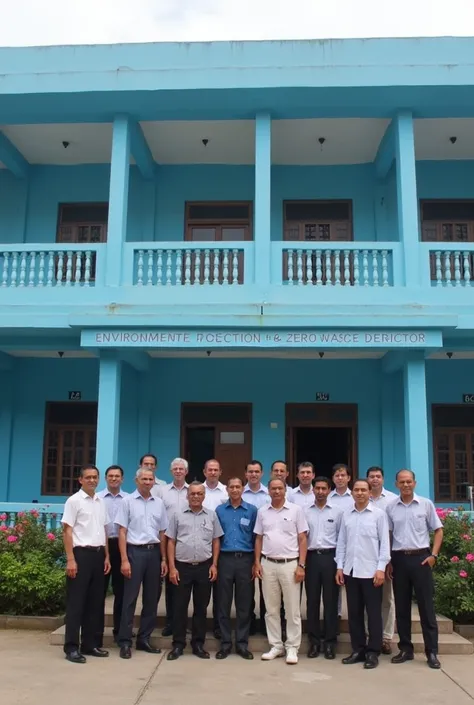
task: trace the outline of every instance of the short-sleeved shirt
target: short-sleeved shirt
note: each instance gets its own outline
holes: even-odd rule
[[[187,493],[189,485],[185,483],[182,488],[177,488],[173,482],[163,487],[161,497],[161,498],[170,517],[170,512],[187,508],[188,506]]]
[[[287,492],[287,499],[291,502],[297,504],[303,508],[303,510],[313,505],[315,501],[314,493],[312,489],[307,493],[304,493],[299,486]]]
[[[62,519],[62,523],[72,527],[72,535],[73,547],[84,546],[95,546],[93,547],[105,546],[106,542],[106,526],[109,522],[106,506],[103,500],[96,493],[91,497],[81,489],[66,501]]]
[[[224,534],[215,511],[203,507],[199,512],[194,512],[189,508],[172,513],[166,535],[167,537],[176,541],[175,559],[185,563],[204,562],[212,557],[212,540],[220,537]]]
[[[413,499],[409,504],[403,503],[400,497],[389,504],[386,509],[389,523],[389,527],[392,532],[392,551],[429,548],[430,544],[429,532],[443,527],[442,523],[437,515],[434,504],[428,499],[414,494]]]
[[[341,509],[333,506],[328,500],[322,509],[315,503],[306,509],[305,514],[309,529],[308,536],[308,550],[327,549],[335,549],[337,544],[337,538],[340,530],[341,518],[343,513]]]
[[[242,498],[247,503],[251,504],[257,508],[257,511],[261,507],[271,502],[267,487],[261,484],[259,490],[255,491],[250,488],[248,484],[246,484],[243,491]]]
[[[110,523],[106,527],[106,533],[108,538],[117,538],[119,532],[118,527],[115,522],[118,511],[122,501],[129,494],[120,489],[116,494],[111,493],[107,488],[97,493],[97,495],[104,501],[106,508]]]
[[[257,515],[257,509],[252,505],[242,501],[240,505],[234,508],[229,499],[227,502],[218,506],[216,512],[218,518],[224,533],[221,539],[221,553],[230,552],[245,552],[252,553],[254,549],[254,534],[253,532]]]
[[[301,507],[286,500],[280,509],[276,509],[270,504],[259,509],[257,516],[254,532],[263,537],[262,546],[262,555],[272,558],[298,558],[299,552],[298,534],[308,532],[308,525]]]
[[[381,493],[378,498],[370,497],[370,501],[375,506],[385,511],[388,505],[396,499],[398,498],[398,495],[390,491],[383,488]]]
[[[332,505],[339,508],[344,512],[354,507],[354,502],[351,491],[347,488],[343,495],[339,494],[335,489],[331,491],[328,497],[328,501],[330,501]]]
[[[142,545],[160,542],[160,531],[166,531],[168,524],[168,520],[166,510],[161,499],[152,495],[146,499],[136,490],[131,494],[124,498],[120,506],[116,519],[118,525],[127,529],[127,543],[133,545]]]
[[[205,493],[205,497],[203,503],[203,507],[215,511],[217,507],[227,501],[228,495],[226,487],[223,483],[219,482],[215,488],[209,488],[206,482],[204,482]]]

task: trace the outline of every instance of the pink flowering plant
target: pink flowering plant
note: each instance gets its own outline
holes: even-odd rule
[[[17,512],[13,526],[7,516],[0,513],[0,613],[23,615],[55,615],[63,613],[65,601],[65,586],[64,555],[61,529],[48,530],[35,509],[29,512]]]
[[[470,515],[462,510],[444,509],[437,508],[437,514],[443,523],[444,533],[443,545],[434,571],[435,589],[435,603],[437,612],[460,623],[469,623],[474,622],[474,525]]]

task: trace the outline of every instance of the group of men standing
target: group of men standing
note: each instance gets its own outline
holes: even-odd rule
[[[171,464],[172,483],[156,480],[156,456],[142,456],[135,478],[137,488],[131,495],[122,491],[123,469],[112,465],[106,470],[106,489],[96,493],[100,472],[93,466],[83,467],[79,480],[82,489],[66,501],[63,519],[67,567],[66,659],[75,663],[85,663],[85,656],[108,657],[102,646],[105,598],[111,578],[114,595],[113,631],[122,659],[132,658],[133,622],[138,595],[142,589],[142,608],[135,649],[153,653],[161,652],[150,643],[164,578],[166,594],[166,623],[162,634],[174,636],[167,660],[177,660],[185,649],[189,601],[192,594],[194,610],[191,641],[192,653],[203,659],[211,658],[205,647],[207,608],[213,593],[214,633],[221,643],[215,658],[224,660],[232,650],[231,609],[234,600],[236,613],[235,650],[241,657],[250,661],[249,635],[258,629],[255,613],[255,581],[260,581],[260,631],[268,636],[270,649],[260,657],[268,661],[285,655],[287,664],[296,664],[301,643],[301,598],[304,583],[307,602],[308,657],[335,658],[341,603],[341,588],[345,585],[352,652],[342,663],[362,662],[367,670],[377,667],[380,653],[390,654],[396,613],[399,637],[399,653],[391,659],[394,664],[412,659],[411,612],[413,590],[418,603],[428,666],[438,668],[438,634],[433,602],[433,579],[431,573],[442,543],[442,525],[430,500],[415,495],[416,477],[410,469],[397,472],[398,496],[383,487],[383,469],[369,467],[366,479],[356,479],[350,492],[350,468],[341,464],[334,466],[331,479],[316,475],[310,462],[299,464],[297,488],[287,486],[288,470],[283,460],[272,463],[268,488],[262,483],[263,469],[258,460],[247,464],[245,487],[240,477],[229,478],[226,486],[220,482],[221,470],[218,460],[206,461],[203,482],[186,483],[187,461],[177,457]],[[321,596],[324,605],[322,626],[320,620]],[[431,530],[434,534],[433,548],[429,547]]]

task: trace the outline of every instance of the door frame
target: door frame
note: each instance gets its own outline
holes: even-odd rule
[[[292,484],[296,483],[295,453],[296,449],[293,429],[305,427],[312,428],[347,428],[351,429],[351,447],[350,451],[349,464],[351,471],[351,483],[358,477],[358,405],[353,403],[322,403],[316,402],[294,403],[290,402],[285,404],[285,425],[286,453],[287,465],[290,475],[290,481]],[[318,418],[314,420],[293,422],[290,417],[291,409],[296,407],[314,407],[318,409]],[[335,409],[349,409],[352,414],[351,420],[344,419],[339,421],[335,420],[328,412]]]
[[[186,429],[190,428],[226,426],[232,426],[233,422],[212,421],[202,422],[184,422],[184,408],[193,406],[202,407],[224,406],[241,407],[246,407],[248,411],[249,441],[244,445],[248,445],[250,449],[250,455],[252,458],[253,448],[253,418],[252,416],[253,406],[251,402],[181,402],[180,413],[180,451],[181,457],[185,458],[186,448]]]

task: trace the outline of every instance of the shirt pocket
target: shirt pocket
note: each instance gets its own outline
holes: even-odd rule
[[[336,544],[336,539],[337,531],[336,522],[333,520],[327,520],[324,524],[323,530],[324,538],[330,542]]]
[[[375,524],[369,523],[371,524],[365,524],[361,526],[359,531],[360,535],[366,538],[375,539],[377,538],[377,527]]]
[[[427,530],[426,519],[426,518],[425,514],[415,514],[413,517],[413,524],[416,532],[423,532]]]
[[[201,527],[202,534],[205,539],[209,539],[212,538],[213,534],[213,525],[207,522],[203,522],[203,523]]]
[[[293,534],[295,531],[295,526],[293,521],[289,520],[282,520],[281,523],[281,529],[284,534],[287,535]]]

